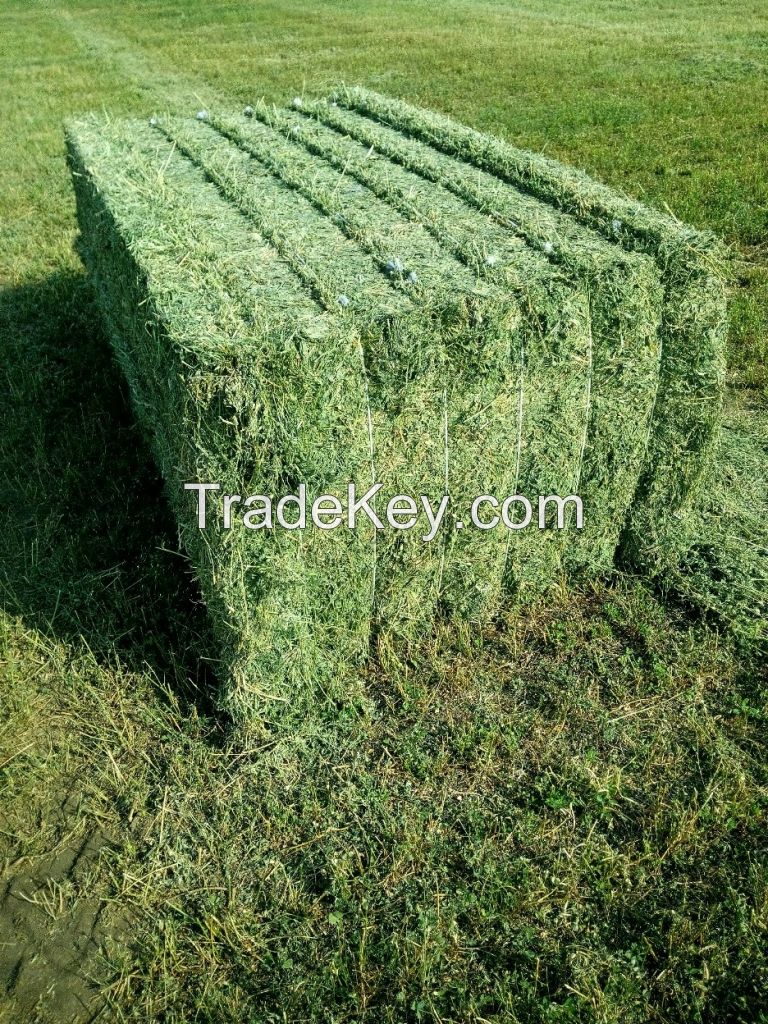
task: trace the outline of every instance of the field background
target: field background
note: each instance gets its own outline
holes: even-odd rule
[[[565,594],[476,638],[456,631],[429,637],[412,664],[370,665],[365,678],[375,709],[365,720],[310,723],[295,744],[245,758],[230,748],[209,701],[215,672],[204,616],[148,454],[138,436],[73,247],[74,203],[63,154],[62,118],[94,108],[116,114],[201,106],[211,97],[283,99],[345,79],[404,97],[573,164],[728,240],[735,252],[730,351],[731,400],[765,412],[768,393],[768,10],[759,2],[392,2],[37,3],[5,0],[0,13],[0,287],[0,1021],[119,1019],[183,1021],[752,1022],[768,1020],[768,754],[764,666],[732,639],[627,577]]]

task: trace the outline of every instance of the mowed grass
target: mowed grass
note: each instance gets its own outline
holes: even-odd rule
[[[28,4],[10,1],[0,15],[3,141],[0,150],[0,395],[0,597],[0,868],[0,1021],[89,1019],[77,1005],[92,995],[107,1019],[231,1021],[676,1021],[765,1021],[768,987],[767,745],[764,665],[715,627],[658,601],[638,580],[616,579],[587,591],[557,595],[520,619],[504,619],[482,637],[454,631],[430,636],[412,663],[371,664],[364,677],[372,709],[364,718],[319,715],[294,741],[243,758],[210,710],[216,665],[204,613],[147,451],[140,440],[73,248],[74,203],[64,162],[61,119],[89,109],[139,113],[188,104],[211,89],[244,103],[259,95],[279,99],[344,78],[404,96],[573,163],[728,240],[735,255],[730,376],[754,407],[766,399],[768,15],[758,3],[391,3]],[[85,873],[49,871],[48,854],[98,835],[100,854]],[[78,907],[103,900],[102,927],[112,938],[102,955],[84,941]],[[76,985],[61,966],[63,950],[78,948],[83,982]],[[22,874],[27,900],[8,897]]]

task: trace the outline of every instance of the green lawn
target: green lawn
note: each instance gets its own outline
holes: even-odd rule
[[[120,1020],[291,1022],[749,1022],[768,1021],[768,757],[765,665],[735,640],[627,577],[564,594],[477,637],[456,630],[429,637],[413,661],[369,665],[364,681],[373,709],[364,717],[309,721],[302,736],[247,757],[231,747],[210,703],[216,668],[203,611],[148,454],[140,441],[76,255],[73,194],[64,161],[62,118],[94,108],[118,114],[203,105],[209,96],[280,99],[346,79],[411,99],[568,162],[726,238],[735,253],[730,352],[733,399],[765,416],[768,393],[768,10],[754,2],[444,2],[206,3],[6,2],[0,11],[1,119],[0,173],[0,498],[0,1021]]]

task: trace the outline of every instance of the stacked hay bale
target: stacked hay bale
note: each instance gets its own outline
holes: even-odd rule
[[[677,242],[662,256],[636,226],[652,215],[610,206],[603,217],[589,192],[579,214],[518,175],[503,146],[435,116],[357,89],[282,111],[259,104],[243,113],[134,122],[79,121],[66,129],[82,234],[81,246],[139,416],[149,436],[221,642],[225,706],[246,734],[290,727],[322,693],[327,707],[358,700],[354,668],[375,638],[381,653],[402,656],[438,613],[480,621],[494,613],[502,599],[538,593],[570,570],[599,571],[609,568],[628,523],[626,546],[642,559],[663,543],[670,492],[690,492],[706,458],[712,410],[702,410],[702,395],[718,393],[720,325],[716,315],[670,299],[670,276],[683,289]],[[188,481],[217,482],[224,493],[285,496],[304,484],[310,496],[384,485],[373,503],[380,517],[394,494],[427,495],[435,509],[450,494],[448,522],[429,544],[420,530],[376,529],[362,517],[357,529],[222,529],[218,516],[199,531]],[[583,531],[458,529],[475,496],[581,494],[586,518]],[[694,358],[678,336],[705,314],[713,354],[693,381],[678,381]],[[685,287],[707,290],[697,262]],[[670,397],[688,402],[669,426]]]

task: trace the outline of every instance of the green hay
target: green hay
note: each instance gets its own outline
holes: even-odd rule
[[[333,101],[392,127],[502,179],[628,249],[649,254],[659,267],[665,291],[661,332],[661,380],[645,468],[641,475],[625,540],[625,554],[638,565],[652,569],[661,556],[685,509],[688,496],[697,492],[712,460],[720,426],[725,370],[726,301],[724,279],[725,254],[719,241],[618,193],[573,168],[523,150],[460,125],[446,117],[361,88],[341,88]]]
[[[589,425],[577,434],[582,446],[576,471],[568,483],[580,493],[591,512],[582,543],[568,547],[568,564],[591,570],[609,565],[634,490],[639,466],[644,455],[657,379],[658,351],[656,341],[659,295],[653,267],[644,259],[615,252],[600,239],[576,228],[576,247],[587,270],[578,288],[589,297],[589,336],[586,340],[587,379],[583,390]],[[558,320],[559,294],[535,294],[535,281],[544,282],[551,288],[565,275],[514,231],[494,223],[444,190],[435,189],[421,201],[421,217],[414,217],[414,180],[403,183],[411,202],[398,205],[395,181],[401,169],[389,161],[381,170],[376,187],[365,175],[366,189],[350,189],[347,179],[364,158],[359,145],[356,155],[346,145],[343,161],[336,159],[334,170],[318,161],[319,147],[308,142],[306,130],[290,120],[291,115],[257,104],[253,113],[266,124],[256,125],[244,118],[213,117],[213,123],[288,180],[360,238],[365,239],[374,224],[391,217],[391,205],[428,228],[438,241],[486,277],[487,263],[473,258],[468,239],[473,235],[475,250],[487,252],[498,243],[514,269],[505,273],[505,287],[513,287],[523,307],[532,311],[533,318]],[[555,400],[541,419],[542,443],[532,461],[540,467],[562,450],[564,434],[575,437],[563,412],[569,403],[556,400],[558,369],[549,366],[543,392]],[[268,125],[278,119],[290,138],[278,139]],[[544,220],[550,215],[537,203],[533,216]],[[541,392],[537,382],[524,390],[529,397]],[[456,238],[465,224],[465,244]],[[571,250],[563,245],[559,260]],[[435,227],[440,212],[442,229]]]
[[[355,690],[343,684],[344,670],[365,655],[372,623],[383,644],[401,648],[427,629],[438,601],[464,616],[487,617],[498,604],[506,576],[510,586],[540,588],[553,580],[560,563],[538,530],[527,535],[543,549],[540,557],[527,558],[523,540],[511,557],[505,532],[460,531],[426,546],[413,534],[357,532],[247,533],[196,530],[191,499],[180,489],[184,480],[215,480],[236,493],[285,493],[300,480],[319,491],[345,492],[347,481],[355,481],[361,494],[374,478],[384,480],[387,493],[427,493],[436,505],[447,488],[460,507],[479,493],[508,494],[531,483],[513,453],[535,438],[535,417],[520,422],[519,414],[522,368],[521,315],[514,298],[446,254],[426,231],[389,213],[384,228],[344,233],[297,191],[267,171],[257,174],[252,158],[199,122],[168,121],[164,128],[177,145],[142,123],[78,124],[68,130],[85,256],[139,415],[147,429],[222,644],[225,680],[224,707],[247,729],[285,727],[318,689],[349,702]],[[574,471],[559,454],[543,469],[527,456],[531,478],[553,491]],[[419,267],[419,288],[379,269],[394,240],[405,259]],[[583,434],[584,400],[581,385],[570,413]],[[570,351],[573,375],[584,381],[584,351],[577,360]],[[219,187],[215,188],[181,150],[193,153]],[[527,360],[552,365],[550,352],[528,352]],[[336,302],[343,288],[353,297],[345,310]],[[588,332],[582,322],[576,336],[582,343]]]
[[[555,288],[548,307],[554,311],[554,298],[561,301],[545,330],[541,325],[547,309],[529,302],[514,331],[503,344],[502,363],[480,380],[470,352],[461,351],[454,368],[446,469],[449,491],[467,513],[473,496],[482,493],[570,493],[578,481],[578,460],[586,423],[585,393],[588,383],[589,320],[584,297],[563,286]],[[223,139],[216,140],[205,126],[178,120],[163,124],[170,137],[205,169],[226,195],[261,226],[289,260],[308,249],[303,239],[323,230],[337,231],[341,245],[345,236],[311,204],[310,199],[326,214],[337,219],[344,210],[344,229],[383,265],[393,254],[393,238],[406,267],[418,268],[419,280],[428,284],[410,288],[410,295],[426,297],[430,276],[447,274],[452,282],[471,276],[421,228],[404,220],[372,195],[353,184],[353,203],[346,198],[351,183],[318,161],[299,172],[300,162],[285,140],[260,126],[253,130],[214,114],[214,125],[221,125],[283,177],[274,176],[259,162]],[[440,600],[447,608],[475,618],[496,605],[503,577],[505,590],[540,589],[558,573],[562,546],[561,534],[497,535],[472,531],[451,534],[439,556],[441,564]],[[365,310],[368,300],[356,283],[345,290]],[[395,377],[385,385],[393,394],[401,390],[402,382]],[[488,559],[494,548],[503,562],[494,569]],[[552,276],[546,264],[539,277]],[[263,227],[267,219],[280,227]],[[385,224],[386,238],[376,234]],[[288,228],[291,211],[296,226]],[[519,247],[510,258],[520,259]]]
[[[370,532],[340,532],[321,545],[287,532],[197,531],[192,500],[181,488],[185,480],[221,481],[223,488],[239,494],[256,482],[264,493],[284,493],[293,476],[331,486],[353,480],[368,487],[371,477],[364,381],[357,339],[345,319],[326,315],[250,224],[232,210],[193,166],[158,144],[158,136],[140,125],[104,125],[91,121],[68,126],[68,144],[83,232],[81,248],[92,275],[116,353],[129,381],[132,397],[166,481],[184,545],[193,559],[221,646],[224,708],[241,724],[276,726],[307,709],[309,678],[323,678],[330,698],[353,703],[356,697],[351,681],[328,669],[360,657],[367,651],[374,549]],[[359,571],[349,578],[345,566],[353,560]]]
[[[348,314],[359,323],[364,340],[372,406],[377,473],[389,494],[427,492],[436,506],[445,491],[468,500],[476,486],[511,486],[509,449],[515,442],[514,400],[518,369],[516,358],[519,313],[515,304],[496,288],[484,287],[458,263],[441,252],[429,236],[383,209],[376,228],[386,228],[387,239],[361,224],[347,236],[305,197],[203,124],[173,119],[163,124],[168,136],[216,182],[225,196],[251,217],[309,284],[325,278],[324,294],[334,306],[340,293],[349,296]],[[411,639],[426,628],[437,598],[450,605],[461,601],[465,615],[482,616],[487,604],[498,600],[505,556],[504,537],[471,532],[425,546],[416,531],[398,536],[388,532],[379,540],[376,605],[377,630],[384,635],[392,631],[401,639]],[[408,290],[412,314],[394,319],[389,308],[385,318],[377,300],[381,284]],[[336,175],[330,184],[314,173],[312,197],[325,199],[325,214],[332,209],[330,196],[340,203],[346,199]],[[408,287],[404,275],[383,274],[380,270],[394,254],[419,271],[419,285]],[[490,443],[496,457],[479,461],[482,446]],[[271,165],[276,165],[280,149],[270,140]],[[485,322],[473,325],[469,307],[477,310]],[[349,251],[355,256],[343,274],[343,255]],[[469,415],[475,416],[471,431],[462,426]],[[299,180],[300,168],[292,166],[292,183]],[[462,308],[466,312],[456,317],[450,310]]]
[[[592,199],[578,215],[522,175],[501,144],[376,94],[350,89],[339,104],[307,99],[299,111],[255,105],[247,116],[213,110],[206,118],[153,118],[152,123],[85,121],[67,127],[85,257],[141,422],[151,442],[222,646],[223,704],[246,738],[289,728],[314,703],[353,706],[360,698],[353,671],[375,641],[382,656],[403,658],[439,615],[486,621],[505,599],[525,600],[561,580],[565,572],[600,572],[612,567],[624,529],[624,555],[645,563],[691,597],[702,592],[702,554],[691,531],[700,512],[695,484],[711,452],[707,434],[717,410],[700,402],[719,388],[715,326],[700,356],[703,368],[690,381],[694,324],[714,323],[719,291],[706,306],[689,308],[717,272],[703,241],[684,265],[683,228],[672,238],[667,220],[602,200],[606,214],[623,213],[607,232]],[[384,484],[374,506],[382,517],[390,495],[426,494],[435,506],[450,493],[448,524],[431,544],[422,543],[420,530],[295,530],[197,529],[194,498],[181,488],[185,481],[218,481],[227,493],[284,495],[306,482],[311,497]],[[476,495],[581,494],[586,512],[583,532],[454,529]],[[746,589],[738,607],[756,604]],[[670,426],[669,403],[682,405]],[[712,607],[727,605],[722,586]]]
[[[612,560],[618,537],[637,485],[638,469],[646,455],[653,398],[648,382],[655,387],[660,351],[657,338],[662,296],[657,269],[647,257],[627,253],[577,222],[497,179],[369,119],[324,101],[304,100],[302,111],[336,130],[330,131],[299,114],[271,113],[304,144],[370,184],[373,179],[387,196],[470,259],[477,248],[471,237],[483,220],[489,245],[527,242],[529,258],[516,260],[520,276],[530,283],[542,274],[534,267],[536,255],[589,297],[592,361],[589,434],[578,487],[592,513],[581,544],[570,548],[569,565],[585,570]],[[556,308],[556,301],[539,295],[533,302],[544,315]],[[388,157],[386,161],[370,159],[375,153]],[[256,116],[265,116],[257,105]]]

